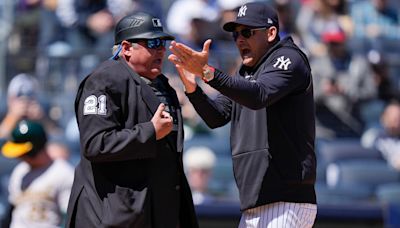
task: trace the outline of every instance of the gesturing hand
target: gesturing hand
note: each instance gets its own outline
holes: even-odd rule
[[[196,75],[197,76],[201,77],[203,72],[203,67],[208,63],[209,49],[212,41],[209,38],[203,45],[203,50],[200,52],[194,50],[187,46],[183,44],[172,41],[169,48],[173,54],[169,55],[168,59],[178,68],[180,67]]]
[[[167,135],[172,131],[173,124],[173,120],[169,113],[165,111],[165,104],[161,103],[158,107],[151,121],[155,129],[156,135],[156,139],[158,140],[163,138]]]
[[[182,82],[185,87],[186,92],[188,93],[192,93],[196,90],[197,84],[195,79],[195,75],[185,70],[180,67],[176,67],[179,74],[180,78]]]

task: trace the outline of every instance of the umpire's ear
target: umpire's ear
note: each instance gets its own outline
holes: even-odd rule
[[[128,57],[132,55],[132,50],[130,49],[135,47],[133,47],[135,44],[125,40],[121,42],[122,49],[121,50],[121,51],[124,56],[128,56]]]

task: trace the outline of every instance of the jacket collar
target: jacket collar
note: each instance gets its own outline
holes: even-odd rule
[[[130,66],[126,63],[126,61],[120,58],[120,59],[116,60],[118,61],[124,66],[131,76],[131,77],[135,82],[136,84],[140,85],[140,91],[144,102],[153,115],[156,111],[160,103],[159,99],[157,97],[154,93],[152,89],[149,85],[147,85],[145,81],[141,79],[140,75],[133,71]],[[168,80],[164,75],[160,75],[156,77],[159,77],[166,78],[162,80]]]

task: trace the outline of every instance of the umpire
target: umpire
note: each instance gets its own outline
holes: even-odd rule
[[[121,19],[116,26],[115,37],[114,56],[101,64],[80,83],[75,102],[75,110],[80,133],[81,149],[81,161],[77,167],[68,209],[67,227],[82,227],[89,228],[106,227],[155,228],[198,227],[189,186],[183,171],[182,159],[183,127],[180,106],[175,92],[168,83],[168,79],[161,73],[166,41],[175,38],[164,32],[161,22],[158,18],[143,12],[137,12]]]

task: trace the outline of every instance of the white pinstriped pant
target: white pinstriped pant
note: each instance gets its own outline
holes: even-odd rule
[[[242,213],[241,220],[240,218],[239,228],[311,228],[313,225],[316,217],[317,211],[317,207],[315,204],[303,203],[279,202],[269,204],[254,208],[246,210]]]

